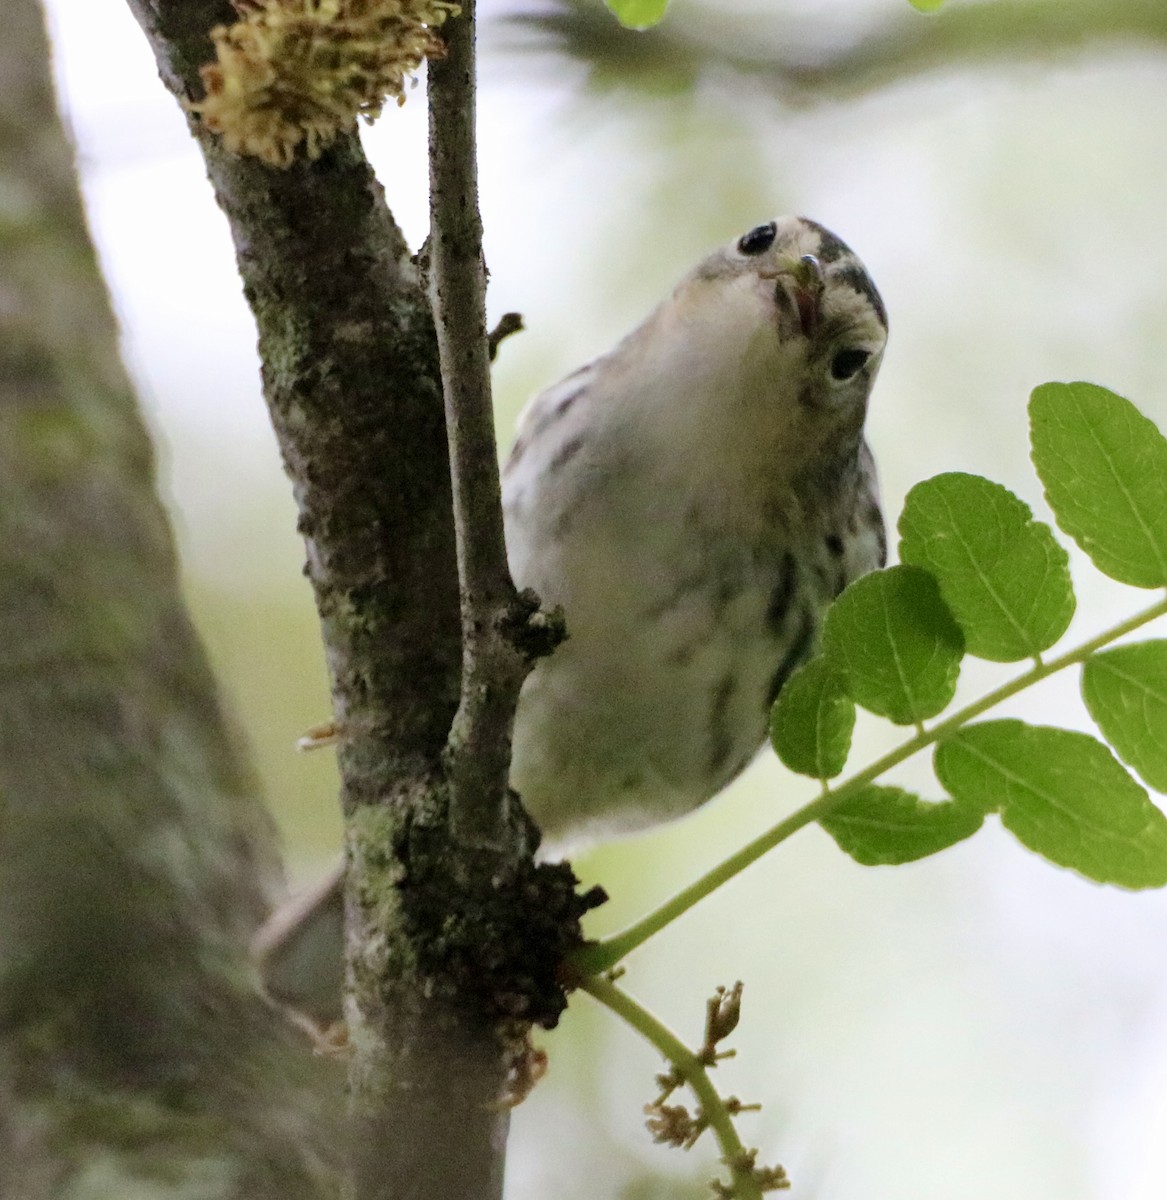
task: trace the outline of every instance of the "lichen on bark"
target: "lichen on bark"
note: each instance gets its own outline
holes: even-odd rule
[[[390,97],[403,104],[407,85],[426,58],[440,57],[445,46],[436,31],[458,7],[443,0],[234,0],[239,19],[211,30],[216,59],[199,68],[206,95],[188,106],[234,153],[254,155],[274,166],[289,166],[299,151],[312,160],[342,132],[351,132],[358,116],[373,120]]]

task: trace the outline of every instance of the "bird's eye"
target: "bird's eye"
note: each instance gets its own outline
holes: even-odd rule
[[[776,223],[772,222],[756,227],[745,234],[738,240],[737,247],[738,251],[744,255],[753,256],[763,253],[771,247],[775,241],[777,230]]]
[[[871,356],[869,351],[856,348],[847,348],[837,352],[831,360],[830,365],[831,376],[836,380],[841,382],[851,379],[862,369]]]

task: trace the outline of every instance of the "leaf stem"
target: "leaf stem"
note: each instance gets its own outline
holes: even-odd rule
[[[633,925],[607,939],[585,945],[570,957],[573,967],[586,974],[608,970],[631,952],[798,830],[822,818],[863,787],[922,750],[938,742],[993,707],[1067,667],[1081,662],[1103,647],[1167,613],[1167,597],[1060,656],[1038,664],[927,729],[921,731],[844,782],[774,825]]]
[[[752,1157],[741,1142],[729,1111],[710,1079],[706,1068],[693,1052],[655,1016],[604,976],[597,974],[581,979],[577,985],[621,1018],[651,1043],[682,1076],[699,1101],[702,1115],[717,1139],[723,1160],[732,1174],[734,1200],[762,1200],[763,1192],[751,1169]]]

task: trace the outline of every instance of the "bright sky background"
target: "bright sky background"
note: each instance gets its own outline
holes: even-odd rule
[[[524,396],[610,345],[708,248],[781,211],[804,211],[836,229],[864,256],[888,303],[893,333],[870,420],[891,520],[913,481],[948,468],[978,471],[1005,482],[1043,513],[1039,486],[1028,467],[1024,408],[1030,387],[1046,379],[1092,378],[1125,393],[1167,426],[1167,120],[1167,62],[1118,50],[1083,63],[914,81],[845,109],[783,114],[764,96],[703,88],[694,99],[583,95],[580,70],[505,58],[487,42],[481,104],[482,183],[493,314],[520,309],[530,330],[506,343],[495,376],[503,439]],[[1167,1188],[1167,896],[1102,890],[1036,861],[996,828],[934,860],[898,871],[860,870],[812,831],[761,864],[632,960],[629,986],[686,1036],[698,1036],[704,995],[716,984],[746,979],[746,1009],[724,1086],[768,1106],[746,1135],[793,1172],[801,1200],[1162,1200]],[[123,325],[126,353],[149,411],[199,620],[258,754],[298,869],[326,858],[336,838],[331,764],[294,758],[293,738],[328,711],[290,503],[259,394],[251,323],[240,294],[225,223],[212,201],[198,155],[122,0],[49,0],[59,80],[78,148],[90,218]],[[517,1114],[509,1196],[603,1200],[645,1170],[708,1178],[711,1147],[683,1156],[649,1145],[638,1112],[650,1095],[653,1055],[580,1000],[551,1039],[552,1076]],[[786,811],[800,793],[763,761],[728,795],[681,825],[594,856],[581,866],[615,895],[595,929],[628,920]],[[425,233],[424,105],[421,93],[381,120],[366,140],[399,221],[415,245]],[[1075,559],[1082,632],[1100,629],[1140,602]],[[1071,686],[1046,687],[1030,719],[1087,724]],[[868,0],[875,16],[904,0]],[[969,689],[993,671],[969,669]],[[903,776],[928,789],[926,771]]]

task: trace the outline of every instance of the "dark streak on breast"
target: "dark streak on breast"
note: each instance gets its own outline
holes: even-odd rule
[[[525,429],[520,431],[508,455],[503,474],[509,472],[523,456],[531,443],[539,439],[566,414],[587,389],[586,383],[581,383],[578,387],[559,399],[549,410],[539,412]],[[581,374],[588,368],[582,368],[574,374]]]
[[[780,634],[784,631],[787,615],[797,587],[797,568],[793,554],[788,550],[782,560],[779,579],[771,593],[766,613],[766,624],[771,633]]]
[[[783,657],[771,681],[765,708],[768,713],[789,676],[807,657],[811,648],[815,630],[814,621],[809,609],[803,607],[800,611],[798,628]]]
[[[710,706],[708,770],[711,775],[719,775],[727,765],[733,750],[733,740],[727,724],[728,709],[736,687],[736,680],[734,674],[727,674],[720,679],[713,689]]]
[[[584,448],[585,440],[582,435],[576,435],[566,441],[556,452],[548,465],[548,473],[553,474],[561,470],[569,462]]]
[[[668,594],[662,599],[648,606],[644,611],[646,617],[653,621],[658,620],[675,609],[688,597],[696,591],[705,591],[709,584],[707,567],[703,564],[699,570],[682,577]]]
[[[719,578],[714,598],[714,617],[721,617],[728,606],[742,593],[743,581],[739,574],[725,573]]]
[[[878,562],[880,567],[886,566],[887,558],[887,541],[886,530],[881,510],[875,502],[869,504],[864,514],[865,520],[876,535],[878,547]]]
[[[545,427],[546,427],[563,417],[586,389],[586,385],[582,385],[557,401],[548,417]]]
[[[566,508],[556,517],[552,531],[552,541],[561,541],[567,536],[571,529],[575,519],[575,512],[573,508]]]
[[[526,451],[529,441],[525,433],[520,433],[516,438],[509,452],[502,474],[506,475],[516,466]]]

